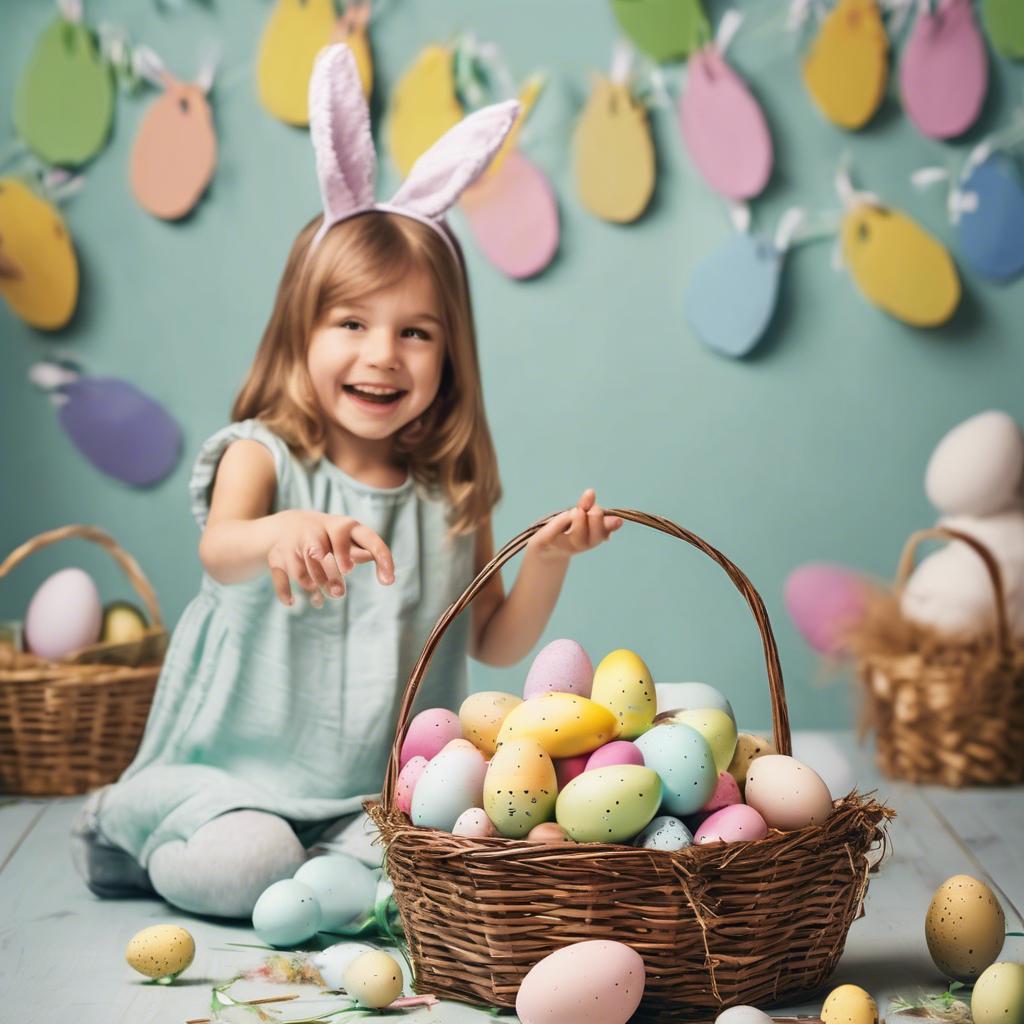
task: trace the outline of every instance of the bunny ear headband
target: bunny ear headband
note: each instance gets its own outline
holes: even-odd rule
[[[388,203],[375,203],[373,189],[377,161],[370,128],[370,119],[354,56],[345,44],[335,44],[320,52],[311,77],[309,97],[310,125],[323,208],[323,222],[313,241],[314,248],[333,225],[368,211],[390,212],[417,220],[438,231],[459,263],[459,255],[443,221],[444,214],[455,204],[462,192],[478,178],[491,162],[514,124],[519,111],[518,101],[510,100],[477,110],[448,131],[416,161],[405,180]]]

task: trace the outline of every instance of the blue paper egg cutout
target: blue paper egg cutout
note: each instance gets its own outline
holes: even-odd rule
[[[1005,282],[1024,272],[1024,187],[1011,159],[995,153],[973,169],[961,185],[961,192],[976,197],[976,210],[962,210],[958,230],[962,254],[976,272],[991,281]]]

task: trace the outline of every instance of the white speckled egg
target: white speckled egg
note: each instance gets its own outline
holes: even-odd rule
[[[373,871],[352,856],[340,852],[312,857],[295,872],[294,879],[307,885],[313,890],[321,909],[321,920],[318,931],[337,932],[373,909],[376,897],[377,879]]]
[[[149,978],[158,979],[177,976],[192,963],[195,955],[195,941],[187,930],[175,925],[164,924],[148,927],[135,934],[127,945],[126,960],[133,969]]]
[[[999,901],[985,883],[966,875],[955,875],[936,888],[925,918],[925,935],[931,957],[940,971],[949,978],[965,983],[974,982],[988,966],[996,961],[1004,944],[1005,930],[1005,916]]]
[[[455,746],[444,749],[430,761],[417,782],[413,795],[411,817],[414,824],[450,832],[461,814],[469,808],[483,806],[483,784],[487,769],[483,754],[471,746]]]
[[[429,761],[445,747],[449,741],[463,736],[459,718],[454,712],[443,708],[433,708],[418,713],[410,723],[403,742],[400,754],[400,768],[405,766],[413,757],[421,756]]]
[[[280,948],[291,947],[306,941],[318,932],[321,919],[321,909],[314,892],[308,885],[294,879],[285,879],[274,883],[266,889],[256,902],[252,917],[253,926],[259,938],[269,945]]]
[[[856,985],[848,984],[837,987],[831,992],[824,1002],[821,1013],[822,1024],[878,1024],[878,1010],[874,999],[868,992]]]
[[[774,1024],[773,1018],[761,1010],[753,1006],[739,1005],[727,1009],[721,1012],[715,1020],[715,1024]]]
[[[681,849],[691,845],[694,839],[688,828],[677,818],[667,815],[655,817],[650,824],[634,839],[634,845],[648,849],[671,851]]]
[[[524,687],[524,699],[530,699],[548,692],[564,692],[590,698],[594,671],[591,660],[581,645],[571,639],[557,639],[544,647],[538,654],[531,665]]]
[[[79,568],[69,568],[57,572],[46,579],[35,592],[26,611],[24,628],[26,645],[30,651],[44,658],[57,660],[78,649],[96,643],[100,636],[102,625],[102,605],[96,585],[90,576]]]
[[[386,952],[375,950],[363,954],[352,961],[344,973],[344,987],[347,993],[354,998],[363,1006],[374,1009],[386,1007],[401,995],[403,987],[403,977],[401,969],[396,960]]]
[[[715,788],[717,777],[712,751],[703,736],[690,726],[682,724],[663,724],[650,729],[635,741],[643,756],[645,764],[659,775],[663,788],[663,811],[676,816],[691,814],[699,810],[711,796]]]
[[[975,983],[971,998],[971,1010],[974,1024],[1024,1024],[1024,963],[996,962],[985,969]]]
[[[460,815],[452,830],[452,835],[473,838],[487,838],[496,836],[498,833],[484,809],[479,807],[475,807],[467,810]]]
[[[776,754],[759,757],[749,767],[745,788],[745,802],[758,811],[769,827],[785,832],[823,823],[833,813],[832,798],[827,786],[814,770],[789,756]]]

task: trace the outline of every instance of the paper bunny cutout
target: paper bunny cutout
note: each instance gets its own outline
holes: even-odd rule
[[[346,44],[334,44],[318,55],[311,78],[309,98],[310,128],[323,207],[323,222],[314,239],[314,247],[336,223],[369,211],[391,212],[417,220],[437,230],[458,260],[453,241],[444,226],[443,217],[461,195],[486,169],[515,123],[520,104],[514,99],[479,109],[449,130],[417,160],[402,184],[388,203],[375,203],[373,191],[377,160],[370,128],[370,117],[354,56]]]

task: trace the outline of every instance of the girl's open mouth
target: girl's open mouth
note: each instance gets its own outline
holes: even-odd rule
[[[376,387],[364,385],[351,385],[347,384],[342,386],[342,390],[353,397],[372,404],[383,405],[394,404],[406,394],[405,390],[382,387]]]

